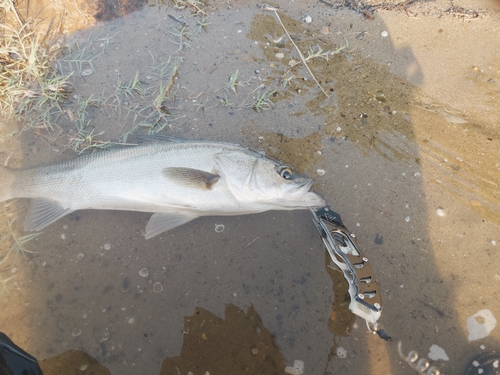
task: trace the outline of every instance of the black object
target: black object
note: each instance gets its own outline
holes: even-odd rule
[[[35,358],[13,343],[8,336],[1,332],[0,333],[0,375],[43,375],[43,374]]]
[[[485,375],[500,375],[500,353],[491,353],[489,354],[483,354],[475,357],[468,365],[464,374],[467,375],[476,375],[480,374]]]
[[[387,341],[392,341],[392,337],[387,334],[383,329],[380,329],[376,331],[376,332],[380,338],[381,338]]]

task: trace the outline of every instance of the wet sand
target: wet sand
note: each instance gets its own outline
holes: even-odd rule
[[[354,234],[371,262],[383,292],[383,310],[380,323],[394,340],[386,343],[366,330],[365,322],[348,312],[347,287],[341,273],[332,271],[308,211],[274,212],[248,216],[203,218],[146,241],[143,232],[150,214],[101,211],[78,211],[45,228],[42,234],[24,246],[32,252],[3,267],[2,279],[12,276],[2,296],[1,330],[40,360],[74,349],[81,349],[115,374],[152,373],[172,374],[239,373],[281,374],[297,360],[304,361],[304,374],[415,374],[398,356],[396,345],[401,340],[405,351],[414,350],[427,357],[433,343],[444,349],[449,359],[432,362],[447,374],[461,374],[473,356],[498,350],[498,326],[484,339],[470,341],[466,319],[485,308],[500,317],[497,293],[500,237],[500,135],[498,130],[500,81],[497,2],[459,1],[452,10],[445,1],[366,9],[369,13],[310,1],[288,4],[277,2],[283,24],[306,57],[308,49],[339,52],[310,60],[309,66],[328,97],[321,90],[301,63],[292,69],[290,61],[301,61],[274,14],[248,3],[209,3],[206,30],[196,33],[198,17],[190,17],[191,9],[145,7],[83,32],[79,42],[91,51],[101,51],[89,75],[73,74],[75,90],[66,108],[76,111],[79,102],[92,95],[102,101],[87,111],[97,138],[117,142],[143,118],[134,123],[134,114],[153,101],[160,80],[173,86],[164,103],[169,117],[161,133],[185,138],[229,141],[260,149],[318,180],[313,190],[324,196]],[[73,158],[77,154],[67,146],[75,126],[69,115],[58,118],[62,133],[25,131],[12,142],[2,137],[1,156],[11,167],[27,167]],[[133,80],[137,71],[146,94],[115,98],[117,84]],[[182,58],[176,77],[158,77],[156,68],[170,58]],[[27,201],[20,201],[7,210],[20,215],[14,224],[20,235]],[[167,16],[171,14],[187,23],[189,32],[183,46],[174,30],[182,26]],[[260,112],[251,107],[267,91],[274,106]],[[233,90],[226,85],[237,69],[239,85]],[[149,129],[143,126],[131,132],[128,143]],[[82,374],[94,367],[68,362]],[[76,68],[67,61],[60,64],[64,73]],[[347,358],[337,356],[338,347],[346,350]],[[311,24],[300,20],[305,13],[312,18]]]

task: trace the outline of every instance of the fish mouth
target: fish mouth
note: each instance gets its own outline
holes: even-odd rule
[[[326,201],[322,197],[311,191],[309,191],[315,181],[314,179],[308,179],[295,188],[290,190],[291,195],[295,198],[296,202],[300,202],[300,206],[317,208],[326,206]]]

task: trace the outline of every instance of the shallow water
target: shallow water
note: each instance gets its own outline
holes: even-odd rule
[[[290,60],[301,61],[274,15],[254,7],[239,6],[210,12],[209,24],[197,34],[197,18],[168,7],[148,7],[81,33],[78,46],[58,66],[62,73],[74,72],[72,79],[76,89],[57,122],[61,132],[24,133],[11,146],[13,166],[32,166],[76,157],[68,146],[76,136],[74,116],[81,102],[91,96],[99,101],[86,109],[94,141],[125,141],[133,144],[136,135],[153,131],[185,138],[229,141],[268,151],[270,155],[318,179],[314,190],[325,197],[354,233],[372,264],[384,295],[381,323],[394,342],[384,342],[366,330],[365,323],[348,312],[347,287],[341,274],[332,270],[308,211],[270,212],[251,216],[202,218],[146,241],[142,233],[150,214],[100,211],[78,211],[51,225],[26,248],[34,252],[18,265],[17,276],[3,296],[5,333],[40,360],[71,349],[81,349],[109,368],[113,374],[158,373],[166,357],[163,373],[247,373],[280,374],[296,360],[304,361],[306,374],[416,373],[397,356],[396,342],[401,341],[406,352],[413,348],[426,357],[432,344],[443,347],[451,361],[436,361],[445,373],[460,374],[473,355],[498,349],[499,328],[480,341],[469,341],[465,318],[485,308],[499,317],[500,307],[496,300],[500,243],[498,133],[486,116],[482,118],[428,94],[425,66],[410,49],[379,35],[387,27],[380,17],[371,22],[352,12],[307,7],[315,22],[309,25],[299,20],[305,9],[295,6],[280,18],[304,54],[317,46],[331,52],[349,44],[327,60],[315,58],[309,64],[328,96],[324,95],[301,64],[288,72]],[[274,106],[259,112],[251,107],[267,89]],[[88,64],[69,63],[85,48],[86,54],[101,53]],[[137,71],[140,84],[128,95],[115,89],[132,81]],[[183,26],[168,17],[169,13],[188,25],[181,44],[177,30]],[[161,78],[157,67],[178,61],[178,73],[165,69]],[[157,94],[169,86],[168,98],[154,103]],[[228,89],[229,78],[238,70],[238,85]],[[346,349],[347,359],[336,356],[338,346]],[[498,74],[494,81],[488,90],[498,90]],[[27,202],[20,202],[15,208],[21,213]],[[295,76],[287,86],[282,78]]]

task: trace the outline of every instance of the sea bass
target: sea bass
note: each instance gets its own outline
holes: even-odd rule
[[[83,209],[122,210],[154,212],[146,227],[146,240],[201,216],[250,214],[273,210],[290,210],[324,206],[326,202],[318,195],[309,191],[314,180],[298,174],[289,166],[282,164],[258,151],[227,143],[203,141],[186,141],[175,138],[163,137],[143,145],[94,153],[69,161],[42,167],[18,170],[5,168],[0,169],[0,202],[15,198],[32,198],[24,225],[26,231],[40,230],[73,211]]]

